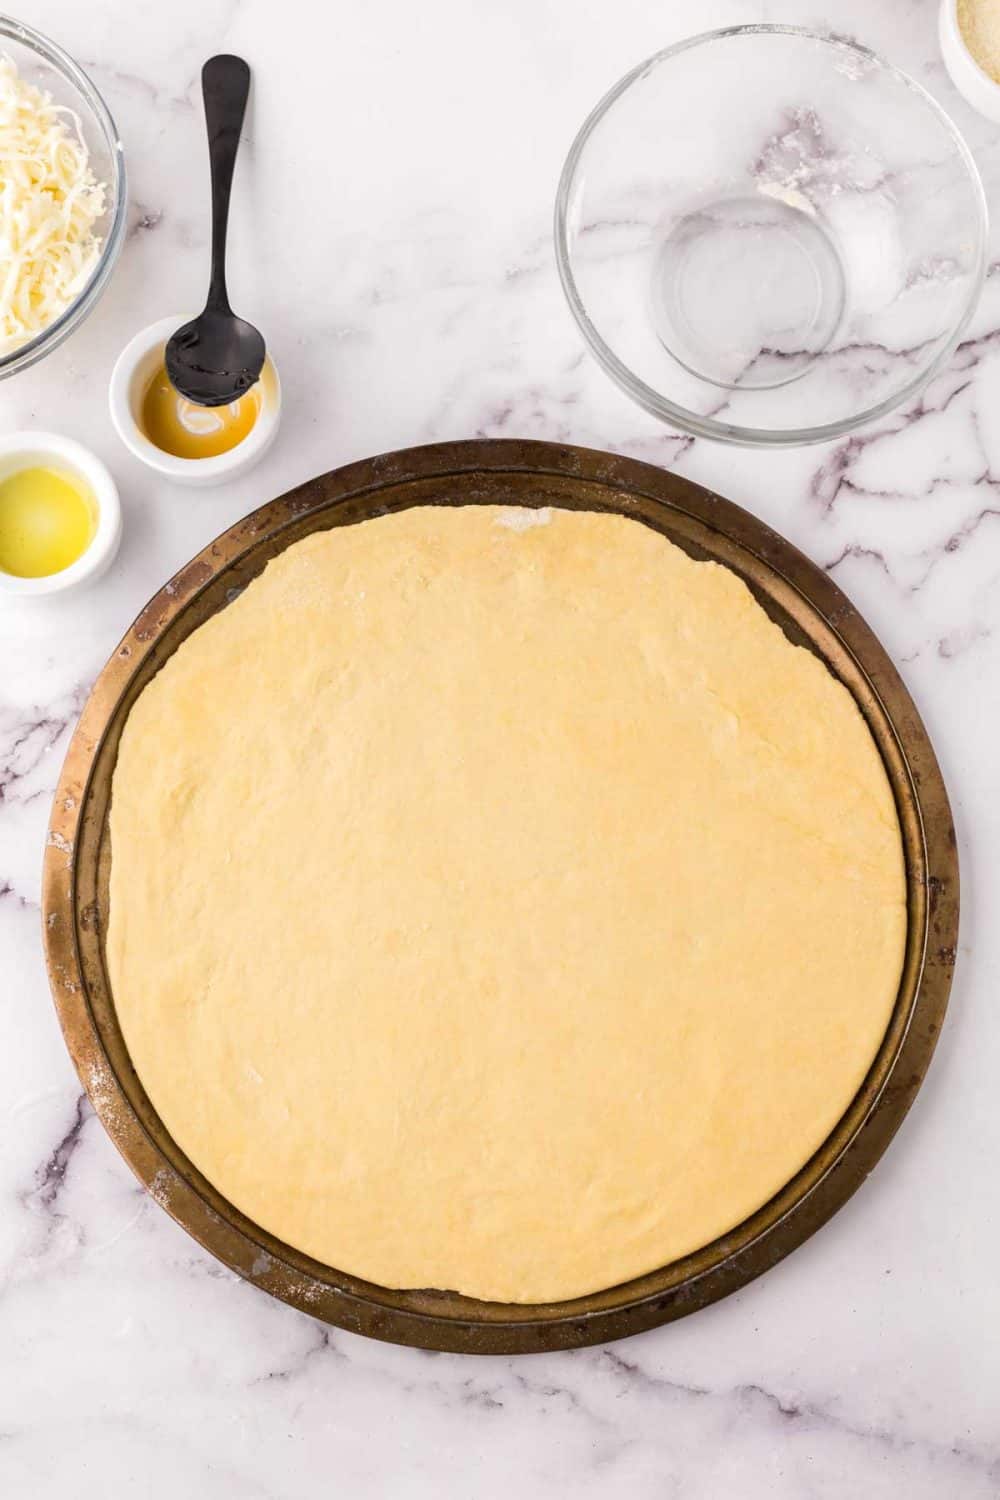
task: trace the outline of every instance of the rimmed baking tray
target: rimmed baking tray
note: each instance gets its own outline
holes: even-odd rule
[[[931,745],[908,693],[875,636],[831,579],[760,521],[711,492],[653,466],[603,452],[537,442],[494,440],[442,444],[386,454],[320,476],[256,511],[210,544],[149,601],[94,685],[67,755],[52,810],[43,881],[44,933],[51,984],[66,1042],[93,1106],[121,1153],[158,1202],[209,1251],[256,1286],[330,1323],[375,1337],[438,1350],[501,1353],[553,1350],[615,1339],[682,1316],[743,1286],[798,1246],[846,1201],[879,1159],[920,1087],[942,1023],[954,966],[958,921],[958,872],[953,826],[944,786]],[[863,1085],[826,1143],[784,1189],[742,1225],[697,1252],[635,1281],[571,1301],[530,1307],[482,1302],[442,1290],[394,1291],[350,1277],[305,1256],[256,1226],[222,1197],[176,1146],[149,1102],[131,1064],[118,1026],[104,959],[110,856],[108,818],[112,774],[122,726],[138,694],[184,638],[228,602],[281,550],[310,532],[346,525],[414,505],[472,503],[615,511],[652,526],[695,557],[714,559],[738,573],[789,638],[815,652],[852,693],[877,742],[892,785],[904,841],[908,896],[908,932],[902,980],[888,1031]]]

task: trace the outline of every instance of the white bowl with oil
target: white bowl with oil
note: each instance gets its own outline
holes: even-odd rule
[[[268,355],[257,387],[242,400],[247,401],[256,391],[260,409],[247,435],[226,451],[196,458],[175,456],[152,441],[143,423],[144,402],[151,383],[163,366],[165,346],[172,334],[195,315],[182,313],[156,321],[133,338],[119,356],[111,376],[109,399],[111,419],[122,441],[134,456],[163,477],[188,486],[208,486],[223,483],[245,473],[261,458],[273,442],[279,426],[282,399],[280,382],[272,358]]]
[[[94,580],[110,565],[119,547],[122,525],[121,505],[116,483],[102,461],[80,443],[55,433],[22,431],[0,437],[0,595],[34,597],[64,592]],[[86,511],[85,531],[81,534],[79,518],[65,513],[58,504],[46,504],[43,479],[15,489],[7,483],[34,470],[50,476],[65,499],[67,482]],[[43,566],[48,555],[55,565],[52,571],[34,571]]]

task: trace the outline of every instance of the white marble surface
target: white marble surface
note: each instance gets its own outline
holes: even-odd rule
[[[557,287],[549,236],[551,198],[562,157],[578,121],[606,86],[636,60],[684,33],[738,20],[794,19],[851,33],[908,66],[955,115],[973,146],[995,205],[1000,199],[1000,133],[964,108],[938,60],[933,0],[752,5],[738,0],[505,0],[505,4],[227,0],[35,1],[25,16],[79,56],[107,95],[125,138],[133,187],[130,239],[109,293],[89,324],[47,362],[0,387],[0,430],[51,426],[92,444],[122,485],[126,530],[120,559],[104,584],[78,597],[0,613],[0,1494],[16,1498],[196,1495],[201,1500],[302,1500],[315,1496],[610,1497],[682,1500],[987,1500],[1000,1494],[1000,1305],[995,1237],[1000,1229],[999,929],[989,913],[1000,894],[996,745],[1000,724],[1000,280],[992,278],[966,344],[919,404],[846,442],[769,456],[680,440],[627,403],[584,354]],[[709,483],[780,528],[847,588],[898,661],[934,737],[955,805],[964,874],[961,956],[949,1021],[927,1083],[893,1147],[868,1183],[824,1231],[764,1279],[710,1311],[612,1348],[516,1360],[421,1355],[329,1331],[225,1273],[141,1193],[80,1095],[49,1002],[39,935],[39,865],[50,796],[74,718],[105,657],[147,597],[206,540],[246,511],[310,474],[385,448],[474,434],[540,436],[623,450]],[[246,481],[211,493],[178,492],[152,478],[117,444],[105,410],[106,383],[116,352],[141,324],[198,301],[205,273],[204,147],[196,81],[200,61],[220,48],[244,52],[257,76],[233,223],[233,300],[266,330],[285,382],[287,423],[275,449]]]

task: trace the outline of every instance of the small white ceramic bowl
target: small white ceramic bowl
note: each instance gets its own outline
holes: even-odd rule
[[[226,482],[248,471],[263,456],[277,435],[281,409],[281,389],[277,371],[268,354],[260,379],[261,411],[247,438],[225,453],[201,459],[179,458],[166,453],[149,440],[139,423],[143,396],[150,380],[163,363],[165,346],[171,335],[196,315],[188,312],[161,319],[137,334],[120,354],[110,378],[109,401],[111,418],[120,438],[131,452],[151,469],[179,484],[202,487]]]
[[[27,597],[61,593],[92,581],[105,571],[118,551],[122,526],[121,506],[116,483],[102,461],[78,442],[53,433],[23,431],[0,437],[0,480],[27,467],[42,466],[75,473],[88,485],[97,506],[97,524],[93,538],[77,560],[59,572],[38,577],[20,577],[0,570],[0,594]]]
[[[958,23],[957,0],[942,0],[939,15],[939,39],[945,65],[953,83],[969,104],[981,114],[994,122],[1000,122],[1000,85],[979,66],[966,45]]]

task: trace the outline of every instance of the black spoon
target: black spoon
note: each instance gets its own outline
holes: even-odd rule
[[[202,70],[202,86],[210,157],[212,202],[211,280],[205,308],[199,317],[181,327],[169,340],[164,356],[170,382],[189,401],[208,407],[234,403],[258,381],[264,361],[266,344],[257,328],[232,313],[228,299],[225,275],[226,238],[232,179],[249,90],[250,70],[245,60],[233,55],[217,55],[206,62]]]

